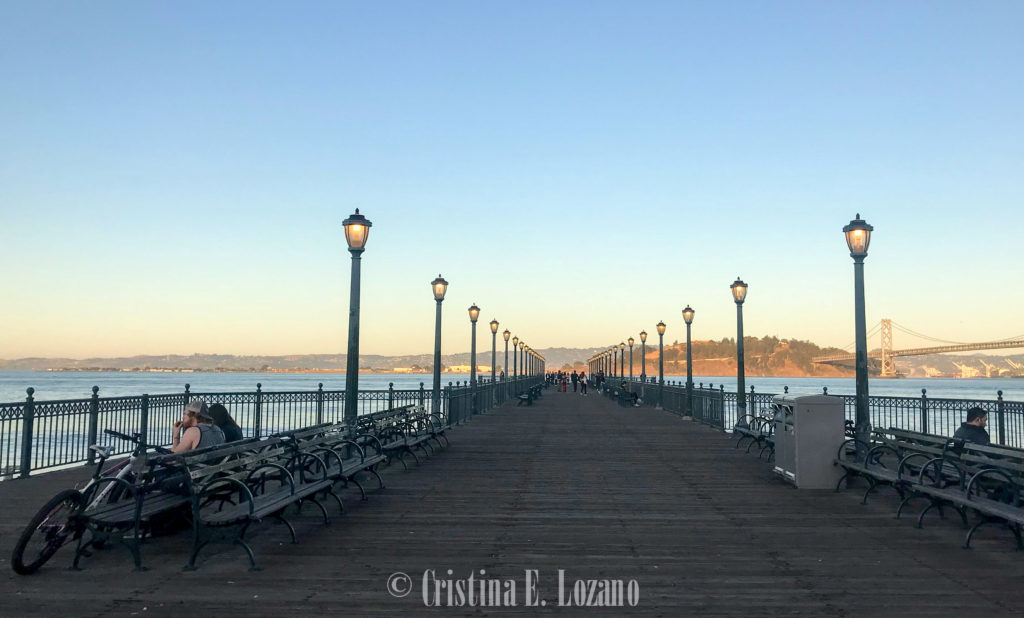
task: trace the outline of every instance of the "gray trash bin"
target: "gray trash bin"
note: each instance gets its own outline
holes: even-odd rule
[[[794,396],[790,395],[780,395],[773,398],[773,404],[778,408],[774,433],[775,447],[775,474],[803,489],[833,489],[843,472],[833,464],[836,453],[845,439],[844,429],[845,415],[843,400],[839,397],[822,395]]]

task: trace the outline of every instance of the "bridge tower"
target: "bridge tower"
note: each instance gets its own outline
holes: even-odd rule
[[[881,366],[880,377],[895,377],[896,373],[893,353],[892,334],[892,323],[891,319],[881,319]]]

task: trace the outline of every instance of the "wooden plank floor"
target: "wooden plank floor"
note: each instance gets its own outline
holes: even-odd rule
[[[595,394],[588,397],[549,391],[533,407],[497,409],[451,431],[452,447],[407,472],[393,466],[383,472],[388,487],[361,504],[353,491],[345,494],[348,513],[324,528],[310,510],[294,518],[301,542],[290,545],[283,527],[265,523],[252,538],[263,571],[250,573],[239,548],[221,547],[203,555],[199,572],[181,572],[190,545],[187,533],[153,540],[143,549],[148,572],[135,573],[123,548],[99,552],[80,573],[65,570],[72,554],[67,548],[36,576],[18,577],[9,569],[9,553],[21,526],[46,498],[83,471],[62,472],[0,484],[0,616],[162,616],[191,611],[198,615],[350,615],[536,613],[542,608],[524,607],[524,570],[536,569],[538,594],[549,603],[543,611],[558,611],[557,572],[563,568],[567,581],[586,578],[636,579],[640,594],[636,612],[648,615],[1024,616],[1024,553],[1014,551],[1011,534],[996,527],[982,531],[973,550],[961,550],[962,533],[955,521],[932,517],[920,531],[908,520],[894,520],[895,495],[885,491],[861,507],[858,492],[798,491],[774,479],[765,463],[734,449],[732,437],[658,410],[621,408]],[[485,569],[487,578],[516,579],[518,608],[424,608],[420,584],[426,569],[461,579]],[[387,579],[394,572],[408,573],[414,581],[412,594],[398,599],[386,592]],[[573,608],[572,612],[615,616],[625,610]]]

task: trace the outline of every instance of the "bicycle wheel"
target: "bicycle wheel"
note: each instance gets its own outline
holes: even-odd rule
[[[27,575],[36,571],[51,558],[56,551],[70,539],[75,531],[71,518],[82,504],[82,493],[73,489],[68,489],[57,494],[50,500],[34,515],[16,543],[12,556],[12,568],[18,574]]]

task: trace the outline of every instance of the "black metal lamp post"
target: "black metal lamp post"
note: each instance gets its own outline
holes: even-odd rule
[[[633,377],[633,348],[635,340],[631,337],[628,338],[629,350],[629,378],[632,383]]]
[[[509,378],[508,373],[509,369],[508,358],[508,345],[511,333],[508,329],[503,331],[504,346],[505,344],[503,370],[504,379],[503,377],[504,385],[504,392],[506,399],[509,397]]]
[[[468,308],[469,317],[471,322],[471,361],[470,382],[472,406],[471,413],[475,414],[477,411],[477,386],[476,373],[477,369],[476,348],[476,326],[480,311],[475,303]]]
[[[513,348],[513,379],[517,378],[518,374],[518,362],[517,358],[518,352],[517,352],[519,341],[518,335],[512,338]]]
[[[356,209],[354,214],[343,221],[344,232],[351,256],[350,304],[347,359],[345,404],[344,417],[347,424],[354,428],[358,414],[359,325],[360,301],[360,279],[361,255],[365,248],[371,223]]]
[[[871,424],[868,404],[869,396],[864,287],[863,264],[867,254],[873,227],[860,218],[859,212],[855,219],[843,228],[850,254],[854,260],[855,276],[855,331],[856,409],[855,431],[857,453],[862,459],[865,455],[864,448],[870,442]]]
[[[620,378],[625,376],[625,343],[621,341],[618,347],[620,353],[619,356],[620,360],[619,371],[619,376]]]
[[[471,360],[470,383],[471,386],[475,386],[476,382],[476,324],[479,316],[480,310],[475,304],[475,303],[468,308],[469,317],[471,322]]]
[[[433,413],[440,417],[441,413],[441,320],[442,312],[441,307],[449,283],[439,275],[431,284],[436,306],[435,333],[432,399]]]
[[[519,373],[520,377],[525,377],[524,367],[525,365],[525,354],[524,350],[525,346],[525,342],[521,339],[519,342],[519,363],[520,361]]]
[[[654,327],[657,328],[657,392],[658,406],[665,407],[665,322],[659,320]]]
[[[617,375],[618,365],[619,365],[618,360],[618,347],[613,345],[611,349],[612,357],[612,375],[613,377]]]
[[[492,334],[492,351],[491,374],[491,379],[492,385],[496,380],[496,337],[499,326],[499,322],[495,319],[491,319],[490,326]]]
[[[745,382],[743,326],[742,315],[742,306],[746,296],[748,287],[738,276],[736,281],[730,286],[737,310],[737,413],[736,427],[746,428],[749,426],[746,420],[746,405]]]
[[[490,326],[492,334],[492,351],[491,374],[491,385],[490,387],[492,395],[492,406],[496,405],[497,401],[496,370],[496,337],[499,324],[496,319],[492,319]]]
[[[646,384],[646,343],[647,335],[646,331],[641,331],[639,335],[641,340],[641,381]]]
[[[693,417],[692,404],[692,392],[693,388],[692,371],[691,336],[691,326],[695,311],[688,305],[682,312],[683,317],[686,325],[686,358],[687,374],[686,389],[687,403],[686,410],[687,416]]]

